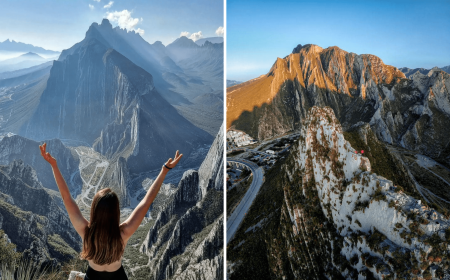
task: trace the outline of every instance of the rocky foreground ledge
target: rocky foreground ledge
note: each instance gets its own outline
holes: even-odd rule
[[[76,271],[71,271],[71,272],[69,276],[68,280],[83,280],[85,276],[85,273],[80,272]]]

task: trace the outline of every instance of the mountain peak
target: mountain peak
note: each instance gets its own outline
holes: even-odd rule
[[[112,30],[112,25],[108,19],[104,18],[102,21],[100,26],[105,27],[111,28]]]
[[[39,55],[33,52],[29,52],[22,55],[23,56],[39,56]]]
[[[160,41],[156,41],[151,45],[158,46],[164,46],[162,42]]]
[[[219,44],[224,42],[223,39],[223,37],[209,37],[205,38],[202,38],[195,41],[196,44],[200,46],[202,46],[207,42],[214,44]]]
[[[295,47],[292,53],[283,58],[278,58],[265,76],[239,86],[227,95],[234,99],[231,106],[227,104],[227,129],[235,122],[244,111],[254,112],[254,107],[260,108],[264,104],[271,104],[273,99],[277,96],[282,86],[288,81],[295,82],[302,88],[307,89],[314,88],[326,92],[346,95],[350,97],[359,97],[363,103],[366,98],[373,99],[373,93],[365,89],[373,84],[387,84],[402,78],[406,78],[404,74],[393,66],[385,65],[380,58],[372,55],[359,55],[347,52],[335,46],[324,49],[312,43]],[[254,131],[252,136],[258,138],[265,138],[273,134],[285,132],[261,128],[261,132]],[[365,79],[360,79],[363,75]]]
[[[292,54],[299,53],[301,49],[303,46],[300,44],[299,44],[293,49],[292,53],[294,53]]]
[[[178,38],[173,42],[166,47],[178,47],[191,48],[195,48],[199,47],[193,40],[188,38],[186,36],[182,36]]]

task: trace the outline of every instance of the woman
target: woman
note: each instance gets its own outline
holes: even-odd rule
[[[98,280],[105,279],[124,280],[128,279],[122,266],[121,261],[124,250],[128,240],[138,228],[159,191],[165,177],[168,171],[176,166],[183,155],[177,151],[174,159],[170,158],[162,167],[161,171],[144,198],[133,211],[126,221],[120,224],[120,215],[119,200],[116,194],[108,188],[100,190],[94,197],[92,202],[89,222],[83,217],[80,210],[71,195],[67,185],[58,167],[55,159],[46,150],[46,143],[40,146],[41,154],[46,161],[50,163],[60,192],[71,222],[83,241],[83,245],[81,257],[88,260],[89,266],[84,280]]]

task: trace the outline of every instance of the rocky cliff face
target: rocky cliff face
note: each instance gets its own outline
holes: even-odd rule
[[[140,250],[149,256],[149,265],[152,269],[149,279],[221,279],[223,268],[222,262],[223,258],[223,181],[219,179],[223,176],[223,133],[221,129],[212,146],[205,160],[200,168],[199,172],[192,170],[186,171],[170,201],[158,215]]]
[[[198,171],[199,177],[199,183],[202,194],[202,197],[204,197],[209,189],[214,189],[218,191],[223,190],[223,186],[224,154],[223,144],[224,130],[223,125],[222,125],[206,157],[202,163]]]
[[[19,252],[23,252],[28,257],[40,263],[56,264],[62,261],[72,258],[74,254],[80,250],[81,240],[72,226],[66,213],[43,187],[37,178],[35,170],[20,160],[16,160],[5,166],[0,166],[0,192],[3,196],[0,200],[0,212],[1,228],[10,238],[12,243],[16,244]]]
[[[268,74],[251,81],[229,88],[227,96],[227,127],[233,126],[248,133],[255,138],[264,139],[293,130],[300,129],[308,111],[313,106],[330,106],[345,130],[360,122],[370,123],[372,129],[380,140],[409,149],[420,151],[449,165],[448,156],[448,144],[444,141],[450,136],[439,124],[450,121],[447,107],[449,97],[447,89],[450,84],[450,76],[443,71],[433,69],[425,76],[418,72],[407,79],[404,73],[394,67],[386,65],[375,55],[358,55],[346,52],[336,47],[324,49],[315,45],[299,46],[285,58],[277,60]]]
[[[246,279],[255,270],[253,274],[264,279],[271,278],[302,279],[389,279],[422,277],[426,279],[443,277],[449,262],[450,222],[447,217],[428,206],[391,181],[374,173],[369,159],[354,150],[344,137],[342,129],[331,108],[313,107],[304,122],[298,142],[293,146],[288,158],[279,165],[277,170],[267,174],[266,182],[236,237],[228,246],[230,259],[229,268],[231,279]],[[264,256],[252,260],[245,259],[250,250]]]

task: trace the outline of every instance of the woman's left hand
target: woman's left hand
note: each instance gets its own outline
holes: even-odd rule
[[[174,159],[170,158],[165,164],[165,166],[169,168],[170,169],[174,168],[178,163],[183,155],[182,153],[181,155],[177,149],[175,156],[175,158]]]

